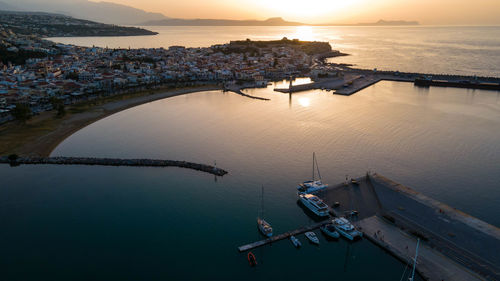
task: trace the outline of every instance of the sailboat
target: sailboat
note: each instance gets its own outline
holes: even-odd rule
[[[261,233],[266,236],[270,238],[273,234],[273,230],[271,226],[268,222],[264,220],[264,188],[262,185],[262,198],[261,217],[258,217],[257,219],[258,227]]]
[[[324,189],[329,186],[327,185],[329,184],[323,184],[321,180],[321,177],[318,164],[315,155],[315,153],[313,153],[313,165],[312,176],[312,180],[306,181],[302,183],[301,182],[297,188],[301,193],[313,193],[320,190]],[[315,178],[315,174],[317,171],[319,179],[317,181]]]

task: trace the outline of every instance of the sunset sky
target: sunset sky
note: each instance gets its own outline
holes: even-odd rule
[[[186,0],[182,1],[174,0],[105,0],[111,2],[123,4],[153,12],[160,12],[170,17],[185,18],[214,18],[237,19],[263,19],[271,17],[282,17],[291,21],[300,21],[312,23],[334,23],[339,22],[351,23],[373,21],[381,19],[392,20],[416,20],[424,24],[500,24],[500,0],[477,0],[473,1],[467,0],[209,0]]]

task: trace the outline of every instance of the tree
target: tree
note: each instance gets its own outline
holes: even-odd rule
[[[25,104],[21,103],[17,103],[15,108],[12,112],[13,117],[18,120],[24,123],[31,118],[31,110],[29,106]]]
[[[66,113],[64,104],[62,100],[55,98],[57,97],[52,97],[50,100],[51,103],[53,108],[57,110],[57,117],[63,117]]]

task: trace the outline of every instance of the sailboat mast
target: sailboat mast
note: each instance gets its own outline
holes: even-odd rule
[[[315,157],[316,163],[316,167],[318,174],[320,181],[321,179],[321,177],[318,162],[317,164],[317,160]]]
[[[416,268],[417,259],[418,255],[419,243],[420,239],[417,240],[416,252],[414,260],[413,268],[412,272],[412,276],[410,280],[410,281],[414,281],[415,272]]]
[[[261,216],[263,220],[264,217],[264,187],[262,184],[261,193]]]
[[[313,152],[313,162],[312,175],[312,179],[314,182],[315,178],[315,161],[316,163],[315,158],[315,152]]]

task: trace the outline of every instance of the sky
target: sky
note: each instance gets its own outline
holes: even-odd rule
[[[264,19],[272,17],[282,17],[290,21],[297,21],[311,23],[346,23],[373,22],[380,19],[389,20],[415,20],[423,24],[460,24],[475,25],[500,24],[500,0],[366,0],[181,0],[105,0],[107,1],[126,5],[152,12],[160,12],[169,17],[182,18],[213,18],[236,19]]]

